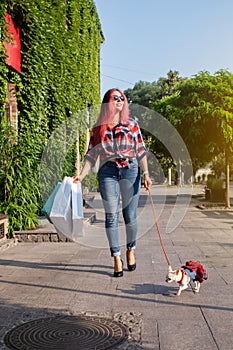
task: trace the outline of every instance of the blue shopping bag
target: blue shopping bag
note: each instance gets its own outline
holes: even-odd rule
[[[61,182],[58,182],[57,184],[50,195],[46,202],[41,210],[41,211],[52,224],[52,221],[50,217],[50,215],[54,200],[57,193],[61,185]]]

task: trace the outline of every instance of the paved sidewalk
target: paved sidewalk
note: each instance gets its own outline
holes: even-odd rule
[[[112,278],[113,263],[108,251],[105,247],[103,217],[101,210],[97,213],[97,221],[93,225],[87,224],[85,228],[85,235],[80,238],[80,243],[21,243],[0,252],[0,308],[0,349],[9,349],[4,345],[3,337],[9,330],[20,324],[42,317],[60,314],[69,315],[78,315],[82,313],[89,315],[97,315],[124,319],[129,328],[131,323],[133,343],[127,349],[180,350],[233,350],[233,210],[197,209],[198,200],[194,198],[191,203],[184,187],[177,197],[177,188],[167,188],[154,186],[152,192],[159,221],[159,225],[166,250],[173,268],[177,268],[189,260],[199,260],[208,271],[209,279],[203,283],[199,294],[194,294],[191,288],[183,292],[179,298],[175,294],[179,285],[166,283],[167,264],[160,246],[155,226],[151,227],[151,207],[144,190],[139,209],[139,225],[141,232],[136,251],[137,269],[133,273],[126,270],[125,247],[122,248],[122,254],[125,264],[123,278]],[[99,204],[97,198],[95,210]],[[201,189],[195,189],[196,193]]]

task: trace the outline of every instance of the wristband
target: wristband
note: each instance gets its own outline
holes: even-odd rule
[[[149,172],[148,171],[144,171],[143,174],[144,175],[149,174]]]

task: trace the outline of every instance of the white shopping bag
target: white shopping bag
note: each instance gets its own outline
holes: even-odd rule
[[[72,235],[72,239],[76,242],[77,238],[83,236],[83,200],[81,182],[77,182],[79,183],[73,183],[72,186],[72,197],[71,201],[72,209],[72,222],[73,226]]]
[[[54,225],[60,238],[67,238],[73,241],[77,241],[77,237],[82,236],[83,218],[83,213],[82,194],[81,183],[74,184],[72,177],[65,177],[62,182],[59,189],[56,194],[52,207],[50,214],[50,218]]]
[[[67,234],[69,237],[72,233],[72,221],[71,198],[71,192],[73,180],[71,177],[65,177],[62,182],[58,190],[54,199],[50,214],[50,218],[54,225],[61,239],[62,238],[67,237]]]

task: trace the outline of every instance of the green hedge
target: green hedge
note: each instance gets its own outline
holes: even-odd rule
[[[99,66],[100,46],[103,40],[100,22],[93,0],[2,0],[0,6],[0,23],[1,43],[3,42],[5,26],[4,15],[6,9],[21,30],[22,58],[22,74],[18,74],[9,70],[5,62],[5,55],[3,45],[0,46],[0,145],[1,149],[0,160],[1,167],[0,174],[0,211],[9,215],[9,230],[11,234],[16,230],[32,227],[37,224],[37,216],[40,211],[42,201],[58,180],[57,176],[73,175],[76,152],[74,144],[77,131],[82,134],[87,126],[85,110],[89,106],[100,104]],[[16,141],[5,118],[4,110],[6,99],[6,84],[8,80],[17,83],[17,98],[19,114],[19,132]],[[60,150],[59,146],[54,152],[44,150],[50,136],[55,134],[58,128],[59,142],[65,155],[65,161],[60,165],[55,157]],[[41,154],[46,161],[43,174],[41,178]],[[85,142],[81,142],[81,156],[83,156]],[[44,193],[41,199],[41,180]],[[59,167],[59,172],[53,170]]]

